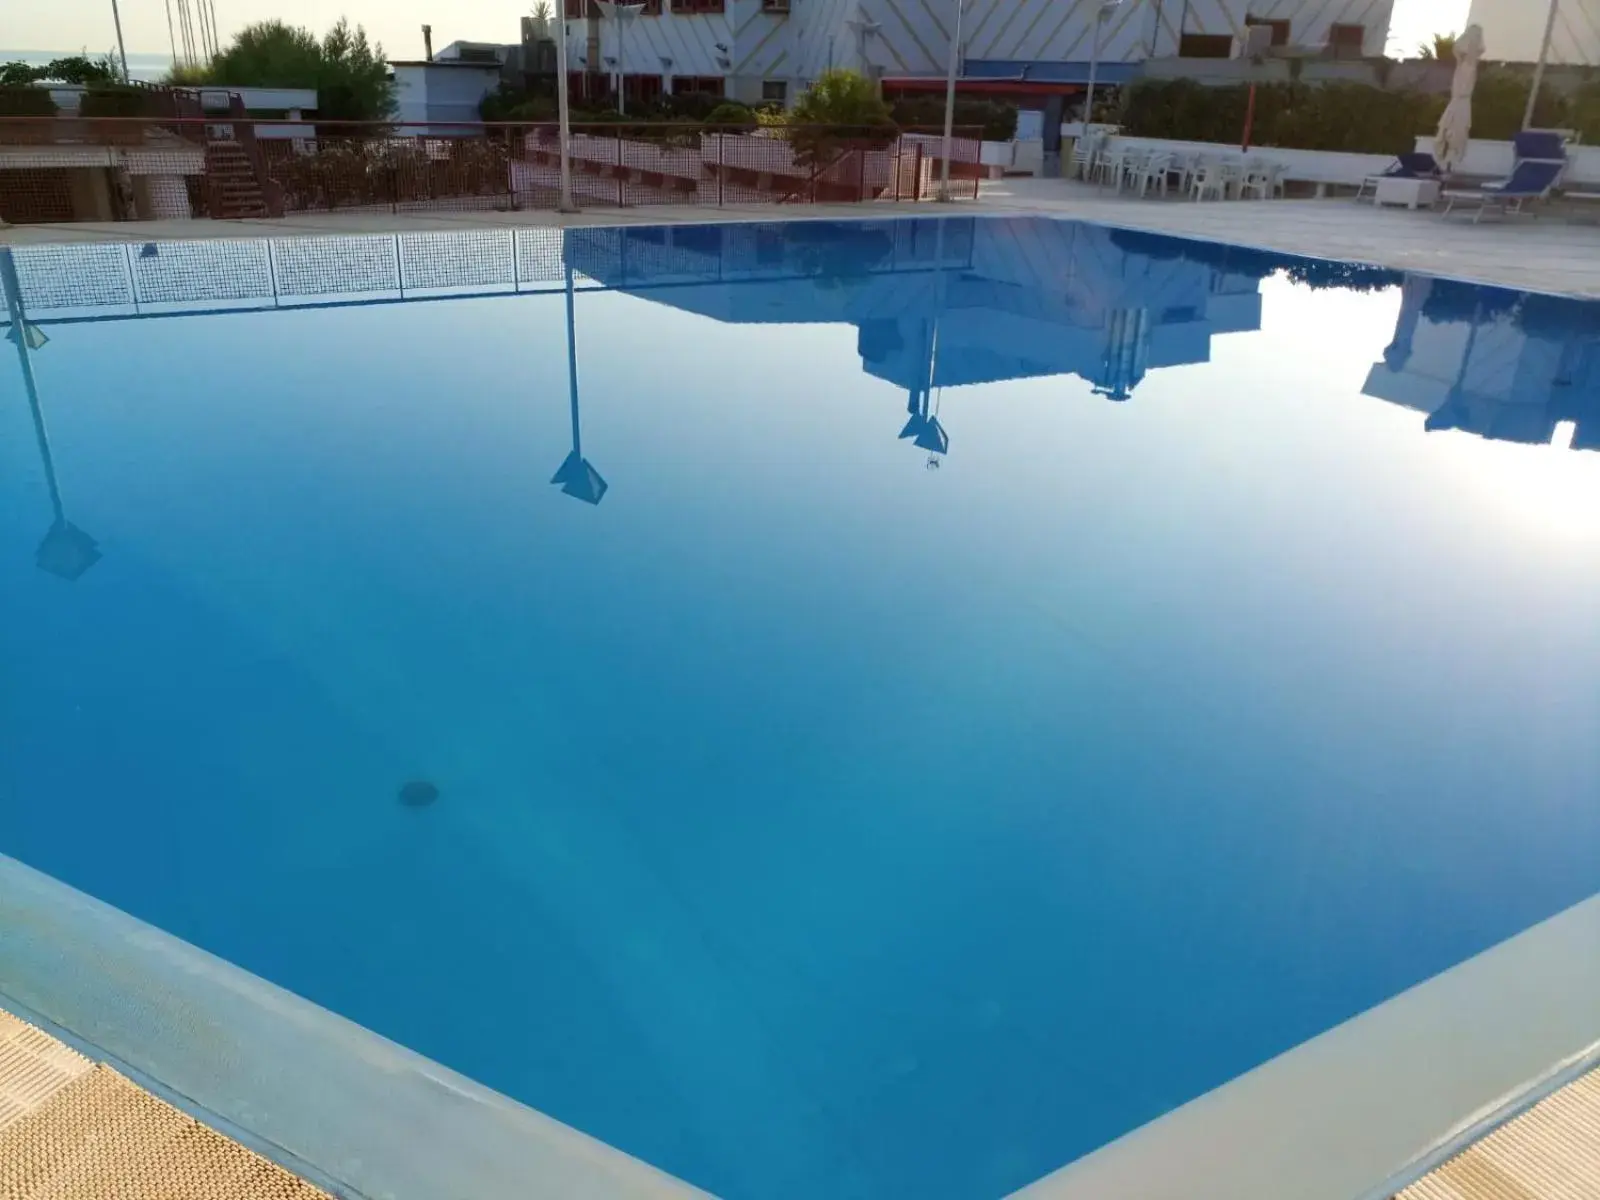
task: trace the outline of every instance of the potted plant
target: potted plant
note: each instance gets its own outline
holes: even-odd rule
[[[0,144],[39,144],[51,141],[52,131],[50,123],[42,118],[53,118],[58,110],[48,89],[35,85],[0,87]]]
[[[125,85],[92,86],[82,94],[78,114],[87,121],[90,138],[103,144],[132,145],[141,144],[144,139],[144,124],[127,119],[150,117],[150,95],[146,90]]]

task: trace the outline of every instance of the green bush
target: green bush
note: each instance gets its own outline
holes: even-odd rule
[[[103,87],[90,87],[82,94],[79,105],[79,115],[85,118],[124,118],[152,116],[152,93],[145,89],[118,85]]]
[[[1586,144],[1600,143],[1600,81],[1585,83],[1569,98],[1570,126],[1580,131]]]
[[[1472,137],[1493,140],[1508,140],[1522,128],[1532,79],[1521,73],[1490,66],[1481,71],[1473,96]],[[1569,99],[1552,86],[1542,86],[1531,124],[1536,128],[1569,128],[1575,124]]]
[[[502,85],[500,89],[484,98],[480,103],[480,117],[485,121],[518,121],[539,122],[552,121],[558,118],[558,101],[553,97],[507,88]]]
[[[711,111],[705,119],[707,124],[713,127],[730,131],[750,131],[758,127],[757,115],[746,106],[735,103],[724,103]]]
[[[981,128],[983,141],[1009,141],[1015,137],[1019,112],[1015,104],[996,101],[958,97],[954,109],[954,124],[959,129]],[[892,107],[892,116],[900,127],[924,130],[942,129],[945,115],[945,101],[941,95],[897,98]]]
[[[702,93],[675,93],[658,96],[650,107],[652,114],[661,120],[694,121],[701,122],[708,121],[713,113],[727,107],[745,107],[717,95]]]
[[[50,92],[45,88],[33,86],[0,86],[0,116],[29,117],[46,117],[55,116],[57,109]]]
[[[1257,145],[1344,152],[1397,153],[1413,149],[1415,137],[1433,132],[1446,99],[1410,91],[1390,91],[1358,83],[1332,82],[1324,84],[1276,83],[1257,85],[1251,143]],[[1189,79],[1140,81],[1126,90],[1120,121],[1125,133],[1134,136],[1233,144],[1241,143],[1251,90],[1246,85],[1207,86]],[[1481,135],[1475,118],[1474,135]]]

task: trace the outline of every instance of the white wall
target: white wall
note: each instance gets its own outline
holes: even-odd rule
[[[495,90],[499,81],[499,69],[492,65],[475,67],[416,64],[395,64],[393,70],[396,87],[397,120],[405,123],[436,122],[475,122],[480,119],[479,106],[483,98]]]
[[[1468,20],[1483,26],[1487,58],[1492,61],[1536,62],[1549,9],[1544,0],[1473,0]],[[1560,64],[1600,65],[1600,0],[1560,0],[1551,46],[1550,61]]]

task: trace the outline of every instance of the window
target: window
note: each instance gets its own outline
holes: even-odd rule
[[[671,0],[671,9],[673,13],[695,14],[718,13],[724,12],[724,0]]]
[[[660,75],[628,74],[623,77],[624,96],[629,104],[649,103],[662,94],[662,81]]]
[[[787,97],[787,83],[783,80],[765,80],[762,84],[761,97],[764,102],[786,103]]]
[[[724,79],[719,76],[674,76],[672,89],[674,94],[701,94],[721,97],[724,93]]]
[[[1186,58],[1231,58],[1233,53],[1233,37],[1226,35],[1183,34],[1180,40],[1178,56]]]
[[[768,13],[781,14],[786,14],[790,12],[790,0],[763,0],[763,11]]]
[[[1264,27],[1271,30],[1271,46],[1285,46],[1289,44],[1291,27],[1290,20],[1262,18],[1251,15],[1247,15],[1244,20],[1245,27]]]
[[[1365,37],[1365,26],[1358,24],[1333,24],[1329,31],[1328,46],[1334,57],[1341,58],[1358,58],[1363,56]]]

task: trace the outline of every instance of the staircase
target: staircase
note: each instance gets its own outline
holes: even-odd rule
[[[211,217],[221,219],[264,218],[268,216],[268,207],[249,155],[241,143],[233,138],[214,135],[208,132],[204,162]]]

